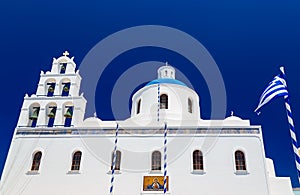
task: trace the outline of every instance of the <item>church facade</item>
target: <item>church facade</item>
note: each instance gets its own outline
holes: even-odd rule
[[[158,78],[150,82],[135,93],[132,98],[131,117],[123,121],[102,121],[96,116],[84,119],[86,101],[83,94],[79,94],[81,78],[74,62],[65,52],[60,58],[53,60],[51,71],[41,72],[36,94],[25,95],[18,122],[13,136],[0,183],[1,195],[19,194],[30,195],[40,194],[75,195],[89,194],[142,195],[153,195],[166,194],[174,195],[219,194],[241,195],[289,195],[293,195],[290,178],[284,177],[276,177],[272,160],[265,157],[265,153],[261,126],[251,125],[249,120],[245,120],[232,115],[222,120],[202,120],[200,112],[200,99],[197,93],[180,81],[176,80],[175,69],[168,65],[158,68]]]

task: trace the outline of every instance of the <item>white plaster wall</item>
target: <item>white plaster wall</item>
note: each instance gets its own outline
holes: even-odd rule
[[[274,167],[273,160],[269,158],[264,159],[266,160],[267,170],[268,176],[271,177],[276,177],[275,171]]]
[[[32,138],[21,136],[13,140],[1,181],[1,194],[36,194],[51,195],[56,194],[60,195],[93,194],[109,194],[110,180],[111,175],[107,174],[110,168],[111,154],[113,147],[114,137],[110,136],[61,136],[57,135],[53,137],[39,136]],[[254,136],[231,136],[227,135],[215,137],[200,136],[196,137],[182,137],[178,135],[169,138],[168,157],[169,161],[168,172],[170,179],[170,194],[174,195],[219,194],[239,195],[270,194],[268,190],[268,184],[263,147],[259,138]],[[115,176],[115,195],[138,194],[142,192],[143,175],[158,175],[150,173],[151,152],[155,150],[163,151],[163,136],[151,135],[145,136],[126,136],[122,135],[119,139],[119,149],[122,153],[121,168],[121,173]],[[235,175],[233,152],[238,149],[243,150],[246,155],[248,175]],[[192,174],[192,151],[196,149],[201,149],[204,155],[204,168],[205,174],[200,175]],[[81,150],[83,154],[80,174],[68,174],[71,164],[71,154],[76,150]],[[31,175],[25,174],[30,170],[32,153],[40,149],[43,153],[39,174]],[[280,188],[285,188],[283,184]]]
[[[270,190],[270,195],[294,195],[290,180],[290,178],[288,177],[282,177],[278,178],[274,177],[270,177],[269,180],[270,186],[271,192]]]
[[[176,119],[183,120],[199,120],[200,118],[199,98],[197,94],[192,90],[187,87],[175,84],[160,84],[160,94],[168,94],[168,109],[160,109],[160,114],[162,118]],[[138,117],[140,118],[157,117],[158,101],[157,85],[151,85],[143,88],[138,91],[134,95],[132,99],[132,104],[131,117]],[[191,98],[193,102],[193,113],[188,113],[188,98]],[[141,105],[140,114],[136,114],[137,107],[137,103],[140,98],[141,100]]]

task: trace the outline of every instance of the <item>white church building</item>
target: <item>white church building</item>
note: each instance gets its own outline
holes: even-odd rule
[[[0,195],[98,195],[110,194],[111,185],[114,195],[162,195],[166,187],[166,194],[173,195],[277,195],[293,195],[290,178],[286,177],[276,177],[272,160],[265,157],[264,145],[261,126],[251,125],[249,120],[245,120],[232,115],[222,120],[201,120],[200,107],[201,103],[197,93],[175,78],[175,69],[168,65],[158,68],[158,78],[150,82],[135,93],[132,98],[131,117],[123,121],[102,121],[96,115],[89,118],[84,118],[87,100],[79,94],[81,77],[76,69],[75,62],[65,54],[57,59],[54,58],[51,71],[41,72],[36,94],[25,95],[18,122],[11,143],[0,184]],[[166,137],[163,132],[168,132]],[[164,178],[166,182],[164,187]]]

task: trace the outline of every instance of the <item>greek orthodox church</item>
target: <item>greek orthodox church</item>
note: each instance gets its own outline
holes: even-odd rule
[[[211,195],[293,195],[290,178],[286,177],[276,177],[272,160],[265,157],[264,145],[261,126],[251,125],[249,120],[245,120],[233,115],[229,116],[223,120],[207,120],[201,119],[200,107],[201,103],[198,94],[182,82],[176,79],[175,69],[169,65],[163,66],[158,69],[158,78],[150,82],[136,92],[132,98],[131,118],[121,121],[101,121],[101,113],[85,119],[86,100],[80,90],[81,77],[74,61],[74,57],[70,58],[67,52],[58,59],[54,58],[51,71],[41,72],[36,94],[25,95],[18,122],[16,126],[2,175],[0,185],[0,195],[83,195],[109,194],[120,195],[196,195],[200,194]]]

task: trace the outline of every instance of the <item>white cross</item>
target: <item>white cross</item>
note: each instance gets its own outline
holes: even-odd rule
[[[69,52],[67,51],[66,50],[63,54],[65,57],[69,55]]]

